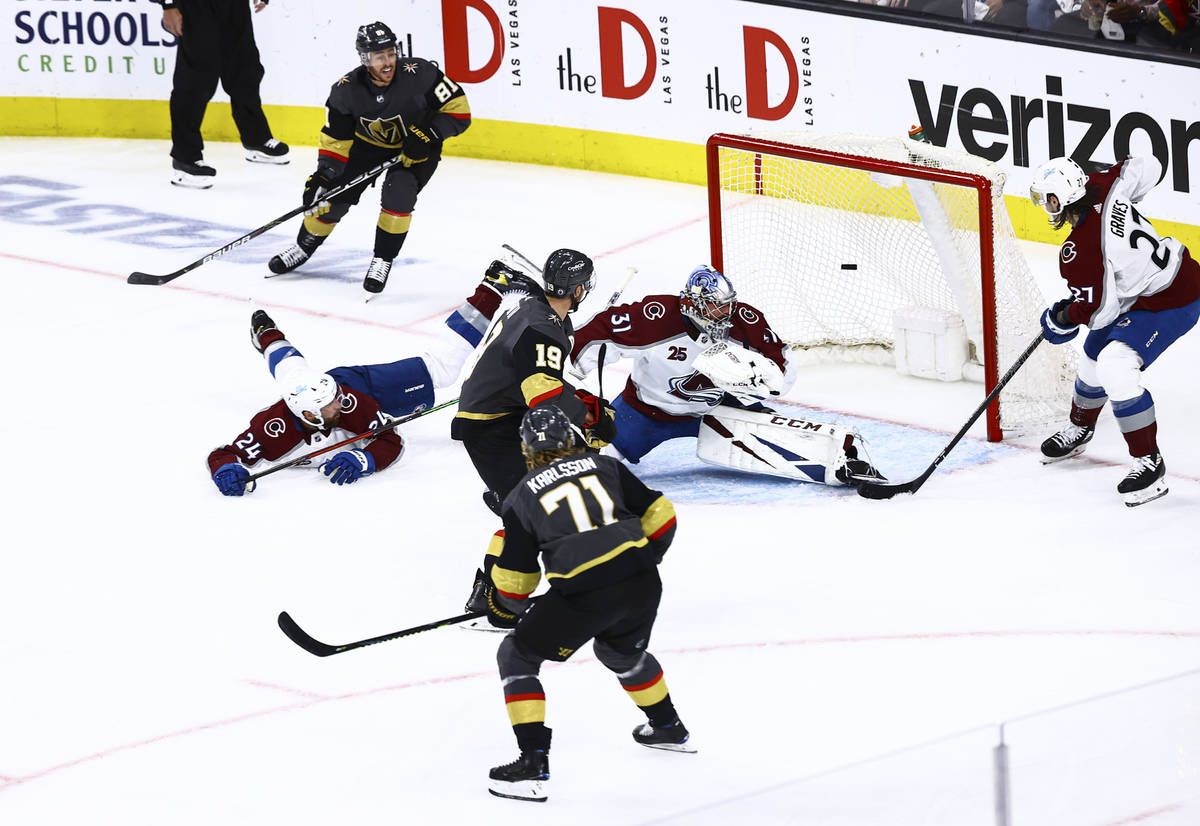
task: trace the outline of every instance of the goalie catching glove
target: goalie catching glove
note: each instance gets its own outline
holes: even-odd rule
[[[584,405],[587,410],[587,416],[584,426],[584,433],[589,449],[598,450],[611,443],[616,436],[615,411],[605,399],[586,392],[582,390],[577,390],[576,395]]]
[[[735,393],[748,393],[758,395],[779,395],[784,385],[784,374],[777,364],[767,356],[729,341],[720,341],[707,348],[695,359],[694,368],[707,377],[720,389]]]

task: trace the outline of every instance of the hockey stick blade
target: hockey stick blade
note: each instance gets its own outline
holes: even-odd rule
[[[906,483],[883,483],[863,482],[857,486],[857,493],[864,498],[876,500],[889,499],[901,493],[915,494],[941,463],[945,459],[992,402],[998,397],[1000,393],[1034,351],[1045,339],[1044,331],[1039,333],[1014,362],[964,424],[920,476]]]
[[[135,285],[161,285],[183,274],[182,272],[163,275],[155,275],[138,271],[130,273],[127,279],[127,283]]]
[[[278,625],[285,635],[297,645],[315,656],[323,657],[338,653],[338,648],[321,642],[308,635],[290,616],[287,612],[281,612],[278,617]]]
[[[898,483],[861,482],[857,486],[857,493],[864,498],[877,500],[888,499],[902,493],[914,493],[919,486],[918,479],[910,482]]]
[[[317,640],[302,629],[286,611],[280,613],[277,620],[279,627],[288,638],[297,645],[315,656],[324,657],[377,644],[460,623],[485,616],[485,612],[471,612],[379,636],[341,645],[330,645]]]

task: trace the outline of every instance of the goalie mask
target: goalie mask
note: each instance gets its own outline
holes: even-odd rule
[[[571,297],[572,301],[570,310],[574,312],[595,286],[594,265],[590,258],[582,253],[571,249],[559,249],[550,254],[543,269],[543,277],[546,293],[557,298]],[[580,286],[585,287],[582,296],[575,297],[576,288]]]
[[[1030,197],[1034,204],[1044,209],[1053,222],[1059,220],[1062,210],[1085,196],[1088,177],[1077,163],[1070,158],[1062,157],[1049,160],[1034,170],[1030,190]],[[1057,201],[1057,210],[1052,209],[1049,196],[1054,196]]]
[[[729,279],[722,273],[706,265],[695,268],[690,275],[680,296],[680,304],[682,313],[698,327],[714,339],[724,338],[731,325],[732,314],[736,306],[736,293]]]
[[[340,397],[336,380],[330,374],[313,371],[306,371],[294,377],[285,392],[284,399],[290,411],[300,420],[310,425],[321,429],[337,421],[335,415],[328,423],[321,411]],[[311,417],[305,416],[306,411]]]
[[[575,429],[570,419],[562,409],[553,405],[546,405],[530,410],[525,414],[520,425],[520,434],[524,450],[528,453],[568,449],[576,445]]]

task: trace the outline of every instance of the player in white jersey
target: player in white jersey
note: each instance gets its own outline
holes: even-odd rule
[[[1108,400],[1134,462],[1118,489],[1129,506],[1142,504],[1166,494],[1165,464],[1159,450],[1154,400],[1141,383],[1141,374],[1174,342],[1193,328],[1200,317],[1200,267],[1179,240],[1161,236],[1136,207],[1162,177],[1162,166],[1153,158],[1134,157],[1089,176],[1070,158],[1054,158],[1034,170],[1031,199],[1046,210],[1056,230],[1068,224],[1072,230],[1060,249],[1060,273],[1072,295],[1057,302],[1043,313],[1041,321],[1046,340],[1057,345],[1073,340],[1082,324],[1089,328],[1080,360],[1068,426],[1042,443],[1043,463],[1057,462],[1080,453],[1092,437],[1099,414]]]
[[[796,380],[796,370],[789,360],[788,350],[760,310],[738,299],[730,279],[710,266],[695,268],[680,294],[657,294],[606,309],[577,329],[572,353],[575,367],[586,375],[597,368],[603,346],[607,363],[621,356],[634,359],[630,377],[620,396],[613,403],[618,433],[611,446],[626,460],[634,464],[663,441],[685,437],[701,438],[701,458],[741,469],[833,484],[846,482],[834,474],[852,460],[851,473],[875,473],[865,462],[859,462],[849,434],[838,428],[777,415],[762,405],[762,400],[788,392]],[[706,440],[728,444],[736,459],[712,458],[702,449]],[[738,429],[743,426],[756,433],[773,432],[754,443],[755,451],[747,451]],[[799,453],[791,440],[803,431],[805,446]]]

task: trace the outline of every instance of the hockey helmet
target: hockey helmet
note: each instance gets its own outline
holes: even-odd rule
[[[682,313],[701,329],[714,338],[719,338],[727,332],[731,324],[731,317],[736,305],[736,293],[730,280],[724,274],[708,265],[702,265],[693,270],[680,294],[680,304]]]
[[[576,443],[574,426],[565,412],[551,403],[526,411],[521,423],[520,432],[523,447],[527,453],[566,449],[573,447]]]
[[[1034,170],[1030,190],[1030,197],[1034,204],[1043,208],[1052,219],[1057,219],[1064,208],[1084,197],[1089,177],[1075,161],[1065,156],[1044,162]],[[1048,199],[1052,194],[1057,198],[1059,208],[1052,212]]]
[[[360,61],[366,66],[369,61],[369,55],[374,52],[379,52],[397,48],[397,39],[393,31],[386,24],[378,21],[358,27],[356,38],[356,49],[360,57]]]
[[[578,251],[564,248],[552,252],[547,259],[543,271],[543,277],[546,293],[557,298],[571,297],[573,299],[571,309],[576,309],[581,301],[591,292],[595,285],[595,273],[593,263],[589,257]],[[575,300],[575,291],[578,286],[585,287],[583,295]]]
[[[322,373],[312,370],[305,370],[292,378],[284,395],[284,399],[289,409],[295,416],[308,424],[321,428],[325,427],[326,423],[321,410],[339,397],[338,385],[335,379],[327,373]],[[305,417],[304,412],[312,413],[313,418]]]

